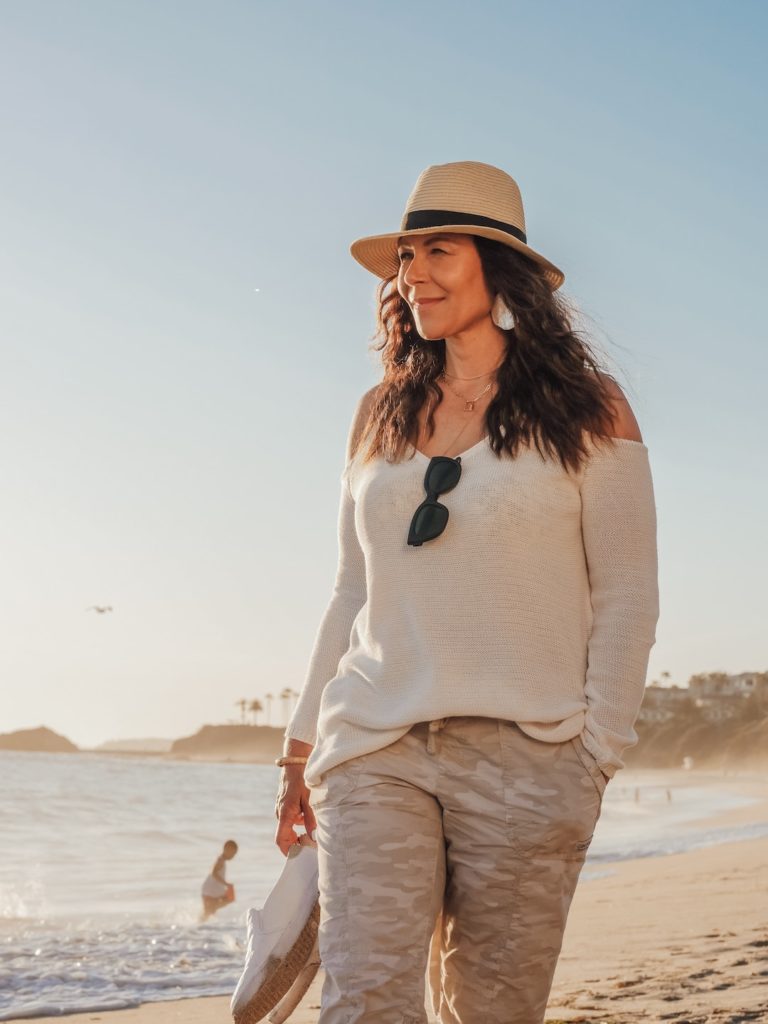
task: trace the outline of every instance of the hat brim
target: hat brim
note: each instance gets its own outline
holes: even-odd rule
[[[399,231],[359,238],[352,243],[349,250],[354,259],[370,272],[383,279],[396,275],[400,267],[397,252],[397,244],[400,237],[413,235],[434,234],[440,231],[455,233],[478,235],[499,241],[512,247],[539,263],[543,268],[545,277],[554,292],[564,283],[565,275],[559,268],[529,246],[502,230],[490,227],[463,224],[457,225],[445,224],[438,227],[430,227]]]

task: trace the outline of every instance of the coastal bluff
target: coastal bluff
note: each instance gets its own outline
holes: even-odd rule
[[[708,770],[768,771],[768,717],[763,716],[755,721],[738,721],[706,722],[697,716],[693,718],[682,715],[662,723],[637,723],[638,743],[625,751],[623,758],[628,769],[666,769],[680,767],[685,759],[690,759],[692,767]]]
[[[169,755],[175,758],[188,758],[198,760],[226,760],[247,761],[257,763],[270,763],[282,754],[283,746],[284,727],[239,725],[205,725],[193,735],[175,740],[170,747]]]
[[[65,737],[45,727],[20,730],[0,734],[0,750],[23,752],[64,753],[74,753],[79,752],[79,748]]]

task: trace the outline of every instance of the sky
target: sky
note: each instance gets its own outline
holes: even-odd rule
[[[661,613],[647,679],[684,685],[693,673],[767,671],[765,538],[768,350],[762,298],[767,205],[765,193],[768,9],[759,2],[565,2],[275,3],[183,0],[4,0],[0,7],[0,429],[2,434],[0,732],[46,725],[84,746],[126,737],[177,737],[240,716],[235,702],[301,688],[335,574],[337,502],[348,427],[358,398],[383,376],[373,344],[376,280],[348,254],[355,237],[398,229],[407,196],[424,167],[455,160],[480,160],[506,169],[522,188],[529,243],[566,273],[563,292],[581,312],[603,364],[624,387],[649,449],[657,507]],[[269,724],[284,726],[288,705],[274,700]]]

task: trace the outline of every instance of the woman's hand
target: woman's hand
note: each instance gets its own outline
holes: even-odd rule
[[[310,805],[310,792],[304,781],[304,764],[291,764],[282,766],[281,786],[277,796],[275,809],[278,820],[278,825],[275,840],[284,856],[287,856],[290,847],[299,842],[299,837],[293,827],[298,824],[303,825],[309,837],[316,826],[316,820]]]

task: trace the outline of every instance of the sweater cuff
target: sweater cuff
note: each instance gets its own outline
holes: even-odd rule
[[[594,758],[601,772],[609,779],[624,765],[617,765],[606,758],[606,754],[592,739],[586,730],[581,733],[581,740],[588,751]]]
[[[295,739],[315,746],[317,739],[317,728],[297,721],[294,725],[291,720],[286,728],[283,735],[284,740]]]

